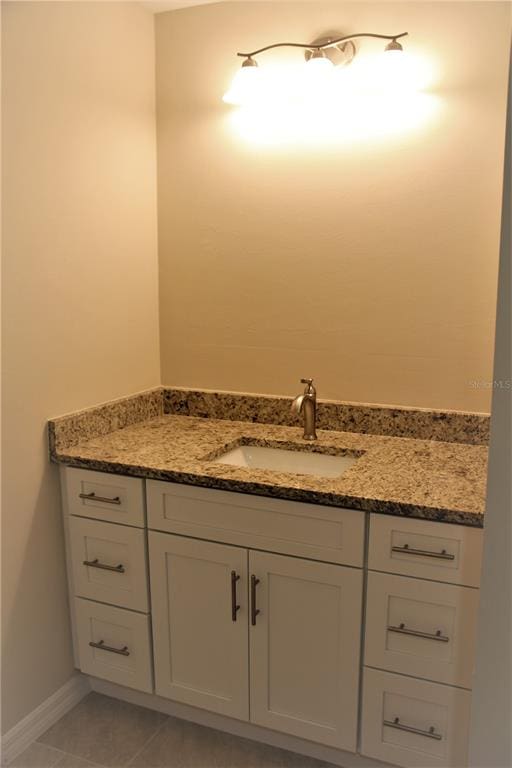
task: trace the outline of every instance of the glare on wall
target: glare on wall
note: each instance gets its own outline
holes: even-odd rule
[[[379,54],[360,54],[350,65],[343,67],[313,68],[308,64],[289,66],[276,64],[267,66],[240,106],[230,108],[228,119],[231,131],[244,141],[261,146],[301,146],[330,147],[336,144],[379,142],[422,129],[437,117],[440,101],[432,91],[436,78],[435,70],[428,58],[404,51],[395,55],[388,52]]]

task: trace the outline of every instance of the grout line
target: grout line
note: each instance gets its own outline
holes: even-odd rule
[[[89,763],[96,768],[109,768],[107,767],[76,754],[72,753],[42,742],[37,739],[26,749],[28,749],[34,744],[38,744],[44,747],[46,747],[60,753],[62,757],[59,760],[52,768],[59,768],[63,756],[70,757],[80,759],[84,761],[85,763]]]
[[[130,759],[126,765],[126,768],[129,768],[129,766],[133,765],[133,761],[140,756],[140,755],[145,749],[156,737],[167,723],[169,719],[169,716],[166,716],[163,722],[158,726],[156,730],[140,748],[136,752]]]
[[[63,752],[63,756],[70,758],[76,758],[82,760],[87,764],[89,764],[95,768],[107,768],[107,767],[83,757],[76,755],[72,753],[61,750],[58,750]],[[53,768],[57,768],[61,765],[60,761]],[[66,768],[65,764],[62,768]]]

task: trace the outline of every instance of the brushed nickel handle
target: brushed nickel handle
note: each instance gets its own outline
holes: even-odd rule
[[[398,717],[395,717],[393,721],[387,720],[383,720],[383,725],[392,728],[419,735],[439,741],[443,738],[441,734],[435,732],[435,728],[433,725],[427,730],[420,729],[401,723]]]
[[[445,549],[440,552],[435,552],[427,550],[412,548],[407,544],[402,545],[404,546],[392,546],[392,551],[402,553],[428,557],[452,561],[456,558],[454,554],[447,553]]]
[[[256,608],[256,588],[260,581],[255,575],[251,575],[251,625],[254,626],[256,625],[256,618],[260,611],[260,610]]]
[[[97,558],[93,560],[84,560],[83,565],[90,567],[118,573],[125,573],[125,567],[121,564],[114,566],[101,563]]]
[[[427,639],[442,642],[449,642],[450,638],[447,636],[442,634],[440,629],[433,633],[424,632],[407,628],[403,622],[398,626],[388,625],[387,629],[389,632],[393,632]]]
[[[90,500],[97,501],[101,503],[108,503],[117,505],[121,505],[121,500],[119,496],[114,497],[114,498],[99,496],[96,495],[94,491],[89,493],[79,493],[79,497],[86,500]]]
[[[235,572],[237,571],[233,570],[231,572],[231,618],[233,622],[237,622],[237,613],[241,606],[237,604],[237,598],[236,585],[238,580],[240,580],[240,576]]]
[[[127,646],[125,646],[121,649],[106,645],[102,639],[98,642],[90,641],[88,646],[102,650],[124,656],[129,656],[130,654]]]

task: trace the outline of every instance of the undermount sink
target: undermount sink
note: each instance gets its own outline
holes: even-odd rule
[[[263,446],[242,445],[230,450],[215,460],[218,463],[234,466],[269,470],[279,472],[311,475],[332,478],[339,477],[357,461],[358,456],[348,455],[332,455],[315,452],[310,452]]]

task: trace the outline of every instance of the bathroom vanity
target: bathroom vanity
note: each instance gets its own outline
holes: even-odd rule
[[[283,444],[290,448],[290,428],[165,416],[55,452],[60,462],[76,664],[83,673],[115,685],[117,694],[131,690],[147,694],[140,702],[160,709],[165,700],[217,715],[213,726],[231,731],[234,721],[254,726],[254,738],[296,737],[293,746],[300,751],[300,743],[330,748],[317,756],[345,759],[348,752],[400,766],[462,766],[466,763],[482,546],[481,513],[431,509],[403,505],[390,493],[390,507],[369,498],[339,504],[342,481],[229,466],[215,461],[218,452],[237,443],[226,432],[242,432],[246,442],[265,432],[274,446],[278,430]],[[360,457],[344,474],[343,482],[356,484],[358,471],[367,475],[367,486],[388,482],[370,472],[372,450],[406,451],[427,451],[423,441],[334,433],[322,435],[316,450],[335,452],[338,440]],[[463,446],[441,444],[428,446],[430,471],[437,450],[442,455],[445,474],[454,460],[460,476]],[[194,444],[204,466],[202,475],[183,451],[186,441]],[[151,453],[151,445],[162,451],[162,428],[174,434],[173,448],[167,441],[166,460]],[[416,477],[415,493],[425,496],[432,478],[422,477]],[[274,476],[274,490],[263,485]],[[147,438],[133,447],[143,433]]]

